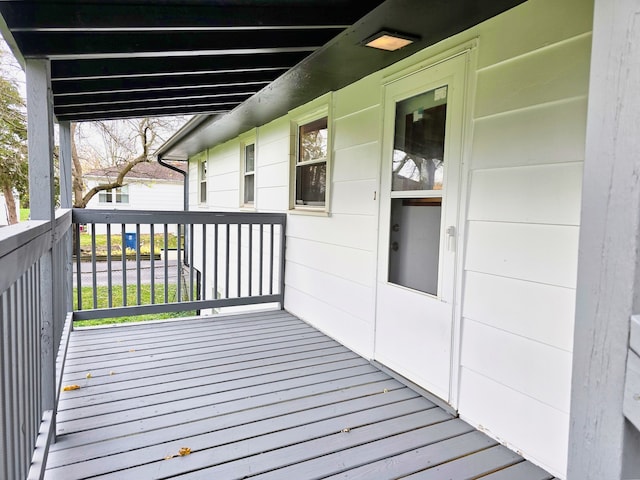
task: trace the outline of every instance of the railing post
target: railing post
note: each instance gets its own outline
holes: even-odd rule
[[[60,197],[60,206],[64,209],[71,209],[73,205],[72,190],[72,170],[71,137],[70,122],[59,122],[59,141],[60,145],[59,156]],[[73,267],[72,263],[73,247],[73,229],[66,234],[64,239],[62,239],[64,251],[64,258],[63,262],[65,271],[65,287],[64,291],[65,295],[64,301],[65,313],[72,311],[73,307],[72,290],[73,292]]]
[[[45,220],[51,222],[52,229],[54,224],[54,196],[53,149],[53,128],[51,108],[50,65],[48,60],[36,59],[26,59],[26,66],[28,147],[29,162],[30,212],[32,220]],[[41,360],[42,410],[55,410],[55,370],[53,281],[54,283],[52,251],[50,247],[42,257],[40,264],[41,296],[40,324],[41,334]]]

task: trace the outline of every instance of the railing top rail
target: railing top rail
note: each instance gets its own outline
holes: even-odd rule
[[[51,227],[49,221],[37,221],[31,220],[0,228],[0,258],[2,258],[38,237],[50,231]]]
[[[286,213],[226,212],[196,211],[156,211],[134,210],[109,210],[73,209],[73,223],[126,224],[239,224],[284,224],[286,220]]]

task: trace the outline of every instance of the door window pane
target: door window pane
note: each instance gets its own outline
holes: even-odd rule
[[[443,183],[445,134],[447,102],[447,87],[443,86],[397,103],[396,110],[394,144],[392,167],[392,191],[429,190],[441,190]]]

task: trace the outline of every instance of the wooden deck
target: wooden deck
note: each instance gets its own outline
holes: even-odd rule
[[[321,479],[426,479],[545,480],[553,477],[445,411],[341,345],[286,312],[271,312],[78,330],[72,333],[63,385],[78,384],[81,389],[61,393],[58,420],[58,442],[51,447],[47,468],[46,480],[100,479],[141,480],[170,478],[220,480],[249,478],[294,480]],[[191,449],[190,455],[178,455],[183,446]]]

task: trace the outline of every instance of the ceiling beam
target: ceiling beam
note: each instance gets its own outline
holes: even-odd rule
[[[323,45],[336,36],[340,32],[333,29],[320,29],[316,30],[243,30],[231,32],[179,32],[175,31],[161,32],[100,32],[96,33],[42,32],[35,33],[13,32],[14,37],[25,57],[73,58],[75,56],[88,56],[97,55],[131,57],[146,56],[159,53],[163,56],[170,52],[183,54],[188,51],[192,56],[200,51],[208,52],[225,51],[232,53],[236,51],[263,51],[312,50]]]
[[[110,77],[176,73],[186,74],[194,72],[210,73],[220,71],[249,69],[256,70],[263,68],[280,68],[287,69],[296,64],[308,55],[307,51],[297,52],[268,53],[249,55],[226,55],[175,57],[170,57],[161,62],[154,58],[126,58],[93,60],[95,59],[77,60],[59,60],[53,61],[51,67],[52,77],[62,79],[97,77]]]
[[[123,3],[105,2],[87,3],[54,1],[38,3],[37,8],[25,8],[23,1],[3,1],[0,10],[13,31],[43,31],[53,29],[69,32],[104,29],[110,31],[169,29],[255,28],[286,27],[295,26],[308,28],[325,27],[346,28],[381,1],[359,2],[367,5],[356,5],[352,2],[288,2],[285,14],[279,6],[263,4],[223,5],[213,2],[207,4],[181,3],[170,4],[166,3],[145,4],[141,2]]]
[[[81,80],[53,80],[52,87],[54,95],[100,93],[126,91],[141,91],[155,89],[194,87],[212,85],[218,85],[225,86],[250,84],[254,82],[269,82],[278,77],[285,70],[276,70],[272,71],[213,73],[182,75],[178,74],[162,76],[126,78],[113,78]]]

